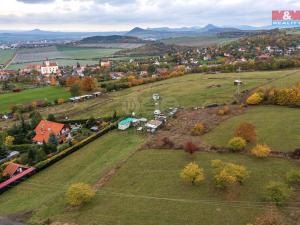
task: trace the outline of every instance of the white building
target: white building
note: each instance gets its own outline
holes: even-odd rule
[[[48,60],[46,60],[41,66],[41,74],[44,75],[56,74],[57,73],[59,68],[58,67],[57,63],[53,62],[51,62]]]

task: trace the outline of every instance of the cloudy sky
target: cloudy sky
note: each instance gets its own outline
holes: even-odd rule
[[[136,26],[145,28],[150,27],[158,27],[167,26],[171,27],[192,26],[201,26],[210,23],[226,26],[235,25],[254,25],[258,26],[271,24],[271,10],[285,9],[296,10],[300,9],[300,0],[0,0],[0,30],[6,30],[19,29],[26,30],[38,28],[44,30],[67,31],[117,31],[128,30]]]

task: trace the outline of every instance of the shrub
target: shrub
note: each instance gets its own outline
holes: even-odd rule
[[[164,148],[173,148],[174,144],[168,137],[161,137],[163,138],[159,138],[158,141],[158,145]]]
[[[5,139],[5,145],[8,146],[12,146],[15,139],[13,136],[7,136]]]
[[[265,188],[265,196],[266,200],[276,203],[276,205],[281,205],[290,197],[293,192],[294,191],[285,184],[280,182],[271,181]]]
[[[246,146],[247,143],[246,142],[242,137],[233,137],[228,143],[228,148],[233,151],[239,151],[243,150]]]
[[[260,104],[263,99],[259,93],[253,93],[252,95],[248,97],[247,102],[247,104],[252,105],[256,105]]]
[[[223,116],[221,115],[226,115],[230,113],[230,109],[229,106],[224,106],[223,108],[218,110],[217,113],[218,115]]]
[[[65,100],[62,98],[58,98],[57,101],[58,106],[59,105],[64,104]]]
[[[65,195],[66,200],[67,204],[68,204],[74,207],[76,206],[80,206],[92,200],[92,199],[95,195],[95,191],[93,191],[91,187],[87,184],[81,183],[75,183],[77,184],[72,184],[67,191]]]
[[[194,185],[202,183],[205,179],[203,171],[203,169],[199,167],[199,165],[194,162],[192,162],[190,163],[184,167],[185,168],[181,171],[180,176],[184,181],[188,183],[192,183],[192,185]]]
[[[249,173],[246,168],[244,166],[231,163],[225,163],[220,160],[211,160],[211,165],[214,170],[214,180],[217,188],[224,189],[234,184],[241,184],[243,183],[245,179],[249,177]]]
[[[194,135],[197,136],[203,134],[205,130],[205,128],[204,124],[200,123],[197,123],[192,129],[191,131],[193,136]]]
[[[236,127],[235,134],[236,137],[241,137],[248,142],[255,142],[256,140],[256,135],[255,126],[249,123],[245,122],[244,122],[242,123],[241,123]]]
[[[288,184],[293,185],[300,185],[300,171],[298,170],[292,170],[288,172],[287,171],[286,179],[288,183]]]
[[[257,145],[252,149],[251,150],[251,154],[257,157],[261,158],[269,156],[269,155],[271,151],[271,150],[267,145],[263,145],[259,144]]]
[[[198,150],[198,147],[191,141],[189,141],[184,144],[184,148],[185,152],[186,152],[192,155],[192,154]]]

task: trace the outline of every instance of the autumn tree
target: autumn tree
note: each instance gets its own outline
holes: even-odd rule
[[[95,195],[95,192],[90,185],[82,183],[75,183],[77,184],[72,184],[68,189],[65,195],[66,203],[74,207],[83,205],[83,204],[87,203],[92,200],[92,199]]]
[[[202,168],[198,167],[200,166],[194,162],[190,162],[192,163],[187,164],[182,171],[181,170],[180,176],[185,182],[190,183],[193,185],[196,185],[202,183],[205,179],[204,173]]]
[[[80,87],[82,91],[93,91],[97,88],[98,84],[97,86],[97,80],[95,78],[91,77],[87,77],[83,78],[80,84]]]
[[[252,105],[256,105],[260,104],[263,99],[259,93],[256,92],[254,93],[250,96],[247,98],[247,104]]]
[[[185,152],[190,153],[188,154],[193,155],[198,149],[197,145],[196,145],[191,141],[189,141],[184,144],[184,148]]]
[[[64,104],[65,101],[64,98],[58,98],[57,101],[58,106],[59,105]]]
[[[258,144],[253,148],[251,150],[251,154],[259,158],[263,158],[269,156],[269,155],[271,152],[271,150],[267,145],[263,144]]]
[[[229,187],[234,184],[241,184],[249,177],[249,173],[247,169],[244,166],[231,163],[227,163],[220,160],[212,160],[211,163],[211,167],[213,168],[214,172],[214,180],[217,188],[224,189],[228,188]]]
[[[249,123],[245,122],[243,122],[238,125],[235,130],[235,136],[237,137],[241,137],[248,142],[255,142],[256,140],[256,135],[255,126]]]
[[[81,80],[79,76],[69,76],[66,81],[66,86],[69,87],[73,86],[75,84],[80,84]]]
[[[205,130],[205,127],[203,123],[197,123],[192,129],[191,131],[192,135],[198,136],[199,135],[203,134]]]
[[[239,151],[243,150],[246,146],[247,142],[246,144],[246,140],[245,140],[241,137],[233,137],[233,138],[229,140],[228,145],[227,145],[230,150],[235,151]]]
[[[4,141],[5,146],[6,146],[9,147],[7,146],[12,146],[15,139],[13,136],[7,136],[5,139],[5,143]]]

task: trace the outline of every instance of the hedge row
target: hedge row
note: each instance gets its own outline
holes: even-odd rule
[[[90,119],[75,119],[71,120],[57,120],[54,122],[66,124],[74,123],[78,123],[83,124],[81,123],[85,123]],[[111,116],[107,116],[107,117],[94,118],[97,120],[104,120],[102,121],[108,122],[112,121],[113,118]],[[116,120],[120,118],[117,115]]]
[[[60,160],[76,151],[95,140],[101,136],[112,130],[117,127],[118,122],[116,122],[96,133],[87,138],[71,147],[66,149],[55,155],[54,156],[47,159],[38,163],[34,166],[36,169],[36,171],[39,171],[44,169],[55,163]]]

